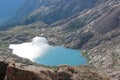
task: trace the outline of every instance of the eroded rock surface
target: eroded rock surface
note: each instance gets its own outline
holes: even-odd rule
[[[0,80],[110,80],[109,78],[100,74],[99,74],[96,72],[92,70],[86,69],[88,68],[78,67],[71,67],[66,65],[60,66],[53,68],[49,68],[41,66],[29,65],[24,64],[20,63],[16,63],[16,62],[10,59],[9,60],[1,61],[0,62]]]

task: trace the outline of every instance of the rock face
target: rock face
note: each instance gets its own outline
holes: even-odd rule
[[[86,69],[88,68],[76,67],[64,66],[60,66],[52,69],[43,67],[42,66],[26,65],[21,63],[17,63],[12,60],[8,60],[10,61],[0,61],[0,80],[111,80],[105,76],[101,75],[94,71],[90,70]]]
[[[0,62],[0,80],[4,80],[5,77],[8,64],[3,62]]]
[[[94,28],[98,34],[104,34],[109,32],[115,29],[115,28],[119,29],[120,27],[120,16],[119,18],[120,14],[120,6],[117,6],[113,8],[109,11],[102,17],[94,24]]]
[[[36,73],[36,71],[25,70],[21,69],[11,66],[9,66],[7,70],[7,72],[6,76],[7,76],[6,80],[54,80],[52,79],[54,76],[54,73],[53,73],[48,70],[44,70],[43,68],[43,71],[38,69],[37,70],[41,71],[38,73]],[[52,78],[51,78],[51,77],[52,77]]]

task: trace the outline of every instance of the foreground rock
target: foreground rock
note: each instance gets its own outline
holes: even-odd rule
[[[0,80],[111,80],[105,76],[102,75],[97,73],[97,72],[90,70],[87,69],[82,67],[72,67],[64,65],[65,66],[61,66],[54,68],[48,68],[40,66],[30,65],[26,65],[21,63],[17,63],[14,61],[10,59],[6,59],[8,60],[1,60],[0,63]]]

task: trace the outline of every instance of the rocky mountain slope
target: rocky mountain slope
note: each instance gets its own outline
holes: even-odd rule
[[[6,22],[8,24],[3,25],[8,27],[10,26],[17,25],[26,24],[30,24],[34,22],[41,21],[47,23],[45,24],[50,24],[57,21],[67,18],[74,15],[75,14],[84,10],[87,9],[94,7],[98,2],[99,4],[99,0],[29,0],[29,1],[27,0],[26,1],[23,7],[19,10],[15,16]]]
[[[18,66],[14,66],[14,68],[16,68],[21,71],[19,72],[27,73],[31,67],[31,66],[37,68],[40,73],[33,71],[32,72],[35,72],[36,75],[35,80],[42,78],[41,80],[43,80],[44,77],[49,79],[47,80],[49,80],[53,79],[58,80],[64,80],[66,79],[65,75],[64,78],[61,74],[62,73],[69,77],[66,78],[69,80],[79,80],[83,78],[80,76],[84,76],[83,80],[109,80],[95,72],[96,73],[93,77],[92,75],[93,75],[92,71],[94,70],[106,75],[113,80],[120,80],[120,0],[104,0],[100,1],[98,0],[99,5],[97,5],[92,8],[87,9],[70,16],[56,22],[50,24],[50,25],[46,24],[40,20],[39,21],[41,15],[40,14],[36,15],[39,17],[38,21],[34,23],[34,22],[35,21],[29,22],[33,24],[17,26],[8,30],[4,31],[0,31],[0,51],[3,51],[0,53],[2,60],[4,54],[5,59],[8,57],[12,58],[15,62],[16,65],[17,64],[21,62],[16,62],[17,60],[16,56],[14,55],[15,57],[13,57],[13,54],[8,54],[10,55],[6,54],[11,52],[8,49],[8,45],[12,43],[20,43],[28,41],[30,41],[33,37],[38,36],[46,37],[49,42],[49,44],[54,45],[60,45],[71,48],[81,49],[83,55],[87,57],[88,59],[88,63],[83,67],[87,67],[85,69],[78,66],[79,67],[68,67],[70,66],[58,67],[59,69],[60,68],[60,71],[66,71],[61,73],[60,72],[61,77],[55,76],[59,74],[59,70],[58,68],[56,74],[54,71],[55,68],[51,69],[46,68],[45,72],[41,73],[41,69],[39,68],[43,68],[43,66],[35,64],[28,60],[24,59],[22,59],[21,63],[28,64],[28,65],[22,67]],[[76,72],[71,73],[71,69],[70,71],[69,68],[76,69],[77,73]],[[10,78],[16,80],[16,75],[11,75],[7,74],[12,77]],[[30,14],[34,14],[34,9],[32,13],[30,11]],[[12,73],[14,73],[13,67],[10,71],[12,70]],[[51,75],[46,77],[46,73],[47,74]],[[54,4],[58,1],[53,1]],[[87,74],[90,73],[90,75],[85,75],[83,74]],[[40,67],[36,67],[33,65],[36,65]],[[38,76],[41,74],[43,77]],[[38,19],[34,17],[36,21]],[[32,74],[34,74],[30,72],[30,76]],[[22,76],[20,75],[18,73],[18,76]],[[22,80],[26,79],[25,77],[24,79],[20,79]],[[89,71],[89,69],[93,69],[91,70]],[[26,16],[25,19],[27,20]],[[48,20],[47,17],[46,20]],[[57,0],[60,1],[62,0]],[[78,0],[73,0],[76,1]],[[70,75],[72,74],[73,76]],[[93,78],[90,77],[92,76]],[[98,78],[95,77],[97,76]],[[61,78],[63,79],[58,79]],[[54,79],[53,78],[54,75]]]

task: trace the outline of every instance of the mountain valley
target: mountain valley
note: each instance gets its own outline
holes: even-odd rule
[[[120,0],[80,0],[82,1],[76,0],[70,0],[72,1],[66,0],[30,0],[30,2],[26,2],[24,6],[18,12],[14,17],[9,20],[7,24],[0,28],[0,62],[1,60],[0,65],[4,63],[5,64],[9,65],[7,70],[7,74],[6,76],[10,79],[4,79],[7,80],[17,80],[17,77],[19,77],[22,75],[19,75],[19,71],[24,74],[26,75],[30,75],[34,74],[35,75],[31,78],[22,78],[18,80],[27,80],[25,79],[32,80],[120,80]],[[66,66],[68,65],[53,68],[44,66],[33,62],[27,59],[21,58],[11,53],[11,50],[8,49],[9,44],[15,44],[22,43],[27,41],[31,41],[31,39],[36,36],[46,37],[49,43],[49,44],[54,46],[56,45],[60,45],[69,48],[76,49],[80,49],[82,52],[83,56],[84,56],[88,59],[88,63],[86,65],[74,67]],[[18,75],[12,75],[8,73],[10,70],[14,74],[14,70],[18,71]],[[30,70],[32,67],[40,71],[40,73],[34,70]],[[107,76],[102,76],[101,74],[105,74]],[[65,76],[61,76],[62,74],[67,75]],[[45,76],[49,75],[47,78]],[[89,75],[84,75],[84,74],[88,74]],[[45,68],[42,70],[40,69]],[[105,77],[108,76],[109,78]]]

